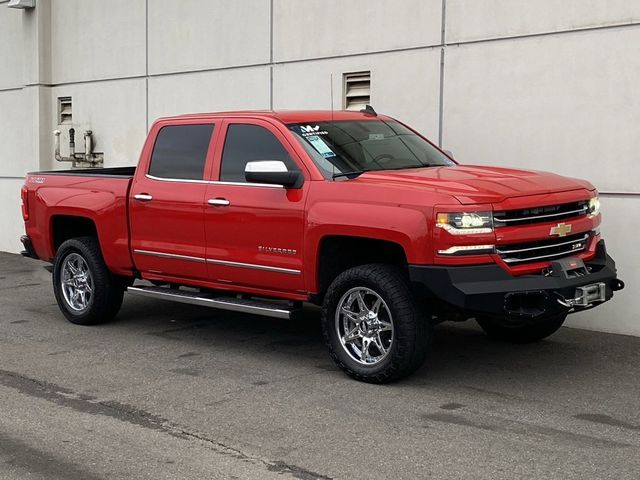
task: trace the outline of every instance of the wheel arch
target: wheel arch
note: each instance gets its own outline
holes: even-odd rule
[[[406,273],[408,264],[406,251],[400,243],[380,238],[355,236],[339,234],[324,235],[319,241],[316,258],[314,301],[321,302],[323,297],[332,281],[341,273],[350,268],[361,265],[376,263],[393,265]]]
[[[67,240],[84,236],[95,237],[99,243],[98,231],[94,220],[88,217],[75,215],[56,214],[51,216],[50,221],[50,225],[51,253],[55,256],[60,246]]]

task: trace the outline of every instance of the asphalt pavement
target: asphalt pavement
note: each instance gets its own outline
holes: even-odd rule
[[[49,274],[40,262],[9,254],[0,254],[0,479],[92,480],[97,479],[452,479],[640,479],[640,338],[564,328],[545,342],[522,346],[505,345],[488,340],[474,323],[438,325],[431,356],[423,368],[406,381],[384,386],[367,385],[347,378],[333,365],[321,341],[318,310],[310,306],[299,321],[277,320],[128,296],[116,322],[96,327],[75,326],[66,321],[55,304]]]

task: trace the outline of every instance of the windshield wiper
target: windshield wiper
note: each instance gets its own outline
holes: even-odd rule
[[[430,164],[425,164],[421,165],[414,165],[392,168],[384,169],[387,170],[402,170],[409,169],[426,168],[442,166],[446,166],[444,165]]]
[[[355,178],[365,172],[364,170],[354,170],[352,171],[351,171],[336,173],[332,175],[332,179],[343,177]]]

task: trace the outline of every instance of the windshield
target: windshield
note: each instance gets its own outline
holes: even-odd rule
[[[289,124],[288,128],[292,131],[320,169],[327,178],[354,175],[368,171],[373,171],[455,165],[452,161],[427,141],[396,121],[391,120],[371,119],[373,120],[351,121],[316,122],[298,124]]]

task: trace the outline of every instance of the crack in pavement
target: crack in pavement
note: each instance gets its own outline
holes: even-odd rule
[[[41,283],[27,283],[25,284],[19,284],[7,286],[0,286],[0,290],[4,290],[15,289],[25,287],[39,286],[43,284]]]
[[[574,414],[574,418],[591,422],[593,423],[631,430],[640,430],[640,425],[630,423],[623,420],[618,419],[606,414],[590,413],[584,413],[575,415]]]
[[[0,385],[14,389],[25,395],[42,399],[84,413],[92,415],[102,415],[145,428],[156,430],[181,439],[189,439],[201,441],[218,453],[256,464],[261,464],[270,471],[282,474],[289,474],[298,480],[332,480],[330,477],[279,460],[273,461],[246,453],[237,448],[231,447],[208,437],[203,434],[191,431],[158,415],[153,414],[130,405],[111,400],[100,400],[92,396],[77,393],[71,390],[52,383],[32,378],[16,372],[0,370]]]
[[[527,436],[538,435],[542,435],[560,441],[570,441],[588,447],[618,448],[631,447],[632,445],[626,443],[595,436],[571,432],[569,431],[541,425],[537,425],[526,422],[499,418],[491,416],[486,418],[481,422],[473,420],[461,415],[445,412],[437,412],[422,415],[423,420],[430,422],[434,422],[443,423],[489,431],[497,433],[510,433]]]

